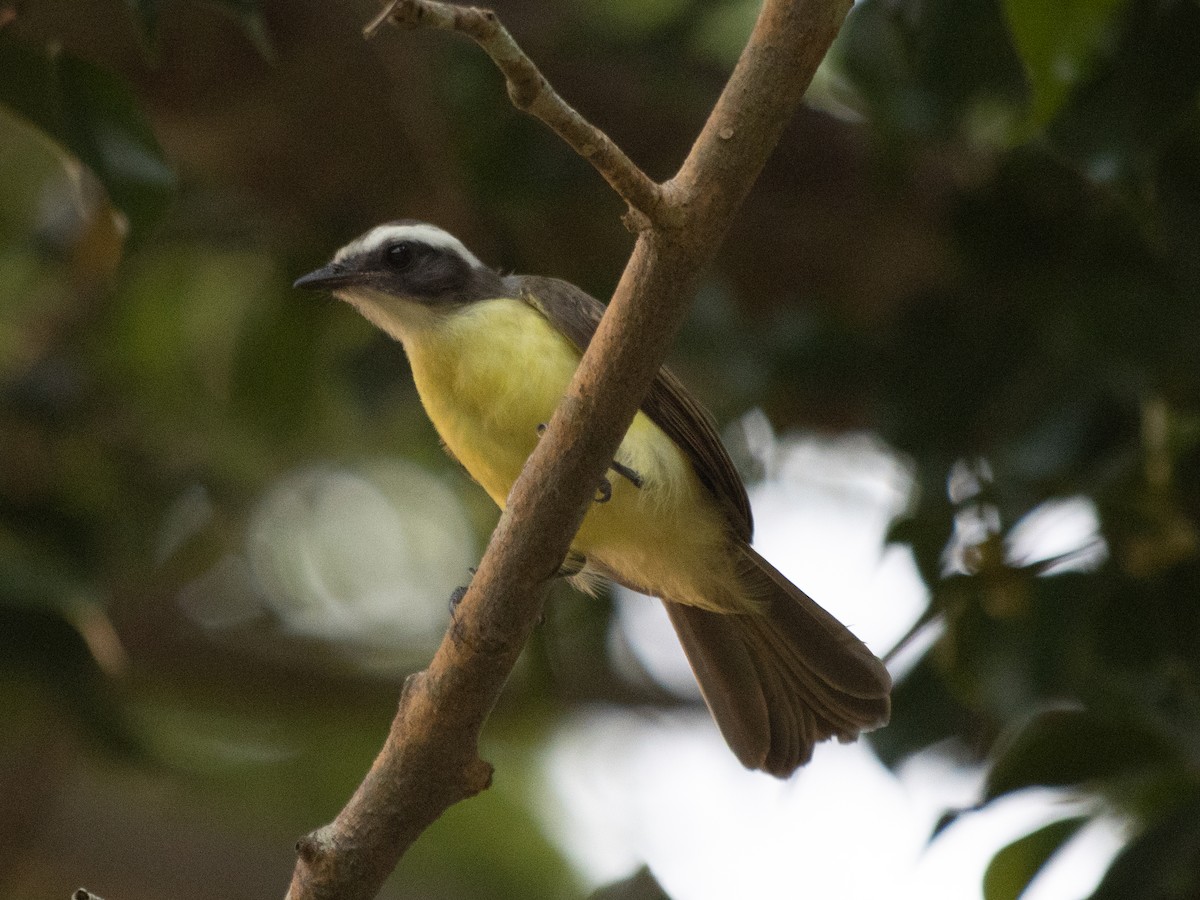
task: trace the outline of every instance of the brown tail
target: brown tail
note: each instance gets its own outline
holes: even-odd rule
[[[890,714],[891,679],[884,665],[846,628],[747,545],[739,546],[741,579],[747,590],[764,604],[762,614],[722,614],[666,601],[665,605],[712,714],[725,739],[744,766],[784,778],[810,760],[815,743],[835,736],[842,742],[853,741],[860,732],[886,725]]]

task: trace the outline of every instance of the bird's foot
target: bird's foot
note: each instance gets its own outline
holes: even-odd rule
[[[644,484],[644,480],[638,472],[614,459],[609,466],[610,470],[627,479],[636,488],[641,489]],[[594,496],[594,503],[605,503],[611,500],[613,489],[612,484],[607,477],[603,477]],[[539,423],[536,428],[539,437],[544,436],[548,426],[544,423]]]
[[[449,599],[449,612],[452,619],[455,616],[457,608],[468,590],[470,581],[468,584],[456,587],[452,592]],[[468,572],[473,577],[477,571],[477,567],[469,567]]]
[[[593,499],[595,503],[606,503],[611,499],[612,493],[612,486],[607,477],[602,477],[599,484]]]

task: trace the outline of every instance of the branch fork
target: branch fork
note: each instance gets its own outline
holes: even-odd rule
[[[458,32],[471,38],[487,53],[505,77],[508,96],[518,109],[543,121],[583,158],[590,162],[635,213],[634,221],[647,227],[665,224],[656,218],[669,214],[662,211],[662,191],[604,132],[590,123],[561,98],[491,10],[426,0],[392,0],[364,29],[364,36],[371,39],[386,21],[408,30],[423,27]]]

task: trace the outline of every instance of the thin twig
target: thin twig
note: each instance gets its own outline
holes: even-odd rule
[[[539,119],[554,131],[581,156],[592,164],[634,212],[633,227],[639,231],[652,225],[668,226],[675,209],[662,205],[662,188],[651,179],[602,131],[590,123],[561,98],[491,10],[453,5],[433,0],[392,0],[364,29],[364,37],[371,38],[386,21],[408,29],[423,27],[459,32],[471,38],[486,52],[505,77],[509,97],[517,108]]]

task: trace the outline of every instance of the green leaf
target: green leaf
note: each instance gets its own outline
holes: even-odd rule
[[[107,191],[111,201],[127,218],[133,235],[144,233],[165,211],[175,192],[176,180],[132,92],[124,80],[81,59],[55,49],[37,49],[0,32],[0,102],[22,116],[68,154],[87,166]]]
[[[134,230],[142,230],[160,218],[175,192],[176,179],[134,97],[123,80],[80,59],[64,54],[59,59],[60,86],[64,121],[64,137],[68,149],[90,168],[105,187],[114,203],[127,215]]]
[[[1028,125],[1036,129],[1047,123],[1065,101],[1072,87],[1090,74],[1099,53],[1112,39],[1114,20],[1127,0],[1059,0],[1049,3],[1039,0],[1004,0],[1005,13],[1017,49],[1024,62],[1032,91]]]
[[[1037,715],[1022,728],[1000,753],[989,773],[985,790],[985,803],[1009,792],[1032,786],[1070,786],[1112,778],[1159,767],[1175,767],[1179,761],[1178,753],[1162,736],[1136,723],[1103,718],[1088,710],[1051,710]]]
[[[983,880],[983,891],[985,900],[1018,900],[1047,862],[1089,820],[1085,817],[1073,817],[1049,824],[1011,843],[998,852],[988,865]]]

